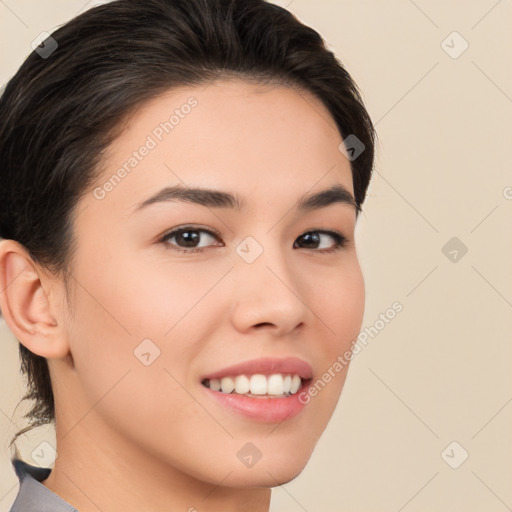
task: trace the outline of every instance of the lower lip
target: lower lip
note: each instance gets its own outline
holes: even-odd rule
[[[253,420],[266,423],[279,422],[289,419],[299,414],[303,409],[305,405],[299,401],[299,394],[306,389],[309,381],[302,383],[298,391],[293,395],[287,397],[275,398],[255,398],[233,393],[224,393],[212,390],[201,384],[201,387],[215,400],[229,409]]]

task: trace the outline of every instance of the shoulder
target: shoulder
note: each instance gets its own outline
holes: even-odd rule
[[[19,480],[19,489],[15,500],[9,512],[78,512],[75,508],[50,490],[41,483],[48,477],[51,472],[51,468],[44,468],[31,465],[20,459],[13,459],[12,463]]]

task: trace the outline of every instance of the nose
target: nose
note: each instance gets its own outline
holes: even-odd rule
[[[308,302],[306,281],[300,268],[291,261],[282,251],[266,248],[254,262],[248,263],[241,258],[236,261],[231,277],[235,279],[233,305],[231,309],[231,321],[235,328],[240,332],[246,333],[252,330],[267,329],[276,337],[285,335],[294,331],[304,324],[312,313]]]

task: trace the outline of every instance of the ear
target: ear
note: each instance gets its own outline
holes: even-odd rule
[[[14,240],[0,240],[0,308],[7,324],[15,336],[28,350],[37,355],[47,358],[64,358],[69,352],[69,346],[62,321],[58,322],[56,318],[63,319],[62,310],[57,309],[57,303],[52,303],[53,296],[49,293],[58,285],[45,275],[37,265],[23,246]]]

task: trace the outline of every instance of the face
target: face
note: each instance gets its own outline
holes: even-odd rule
[[[72,311],[66,324],[73,370],[53,384],[63,423],[78,424],[101,436],[122,440],[127,451],[136,451],[200,480],[216,484],[229,474],[230,486],[274,486],[296,477],[305,466],[339,399],[348,367],[333,369],[359,333],[364,309],[364,284],[354,244],[355,214],[350,163],[339,149],[341,137],[325,106],[309,94],[285,87],[266,88],[238,80],[223,80],[208,85],[175,89],[144,105],[128,122],[125,130],[104,155],[101,180],[79,203],[74,227],[79,247],[74,257]],[[333,187],[338,191],[308,203],[304,198]],[[192,193],[191,189],[207,189],[218,194]],[[315,397],[306,392],[317,383]]]

